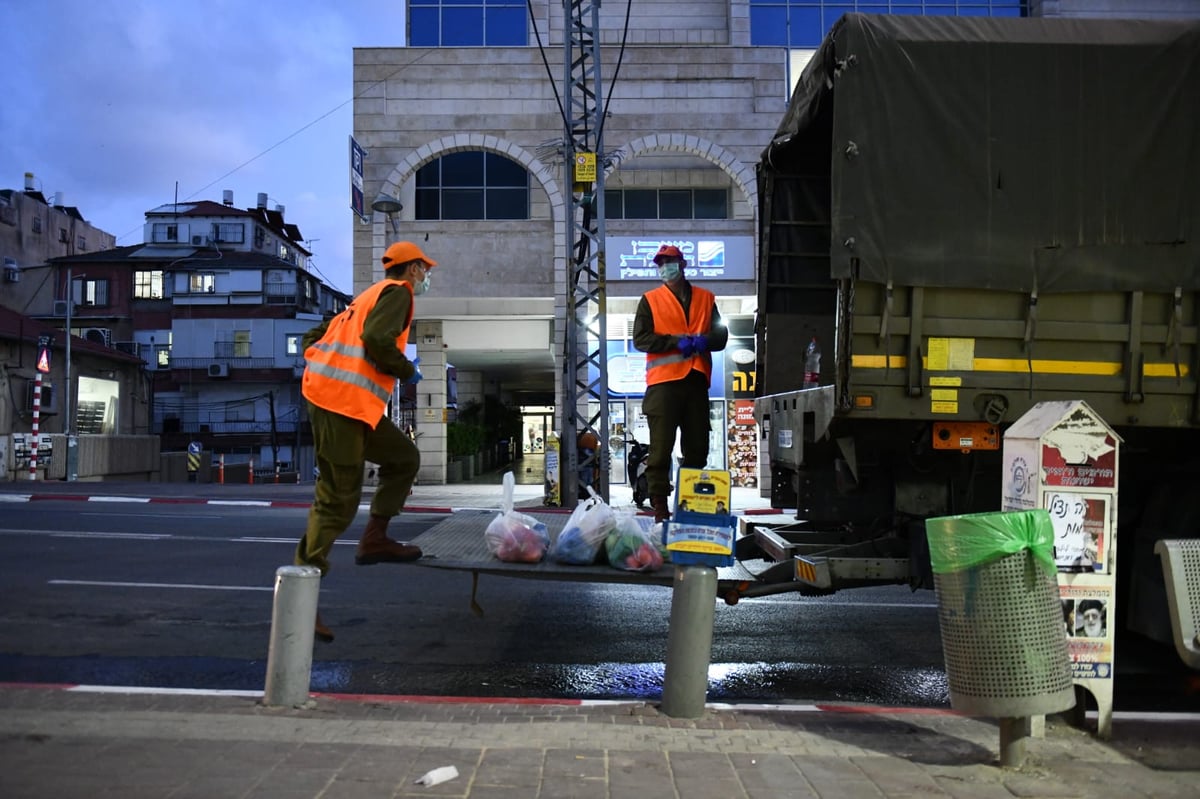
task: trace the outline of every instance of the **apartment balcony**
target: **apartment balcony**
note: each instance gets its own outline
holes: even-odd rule
[[[278,365],[273,357],[239,357],[215,355],[208,357],[193,357],[189,358],[172,356],[169,361],[171,369],[176,370],[197,369],[208,370],[209,366],[215,363],[224,365],[228,370],[239,369],[255,370],[268,369],[286,369],[290,370],[290,366]]]
[[[224,421],[185,419],[163,415],[159,412],[155,421],[156,429],[166,434],[177,433],[210,434],[215,435],[294,434],[300,425],[297,421],[282,419],[276,420],[273,430],[270,420]]]

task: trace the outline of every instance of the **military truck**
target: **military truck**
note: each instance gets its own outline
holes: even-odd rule
[[[1200,255],[1200,25],[1190,22],[847,15],[835,25],[799,78],[783,120],[758,164],[759,246],[757,413],[770,455],[770,492],[774,507],[797,509],[796,523],[753,525],[741,555],[795,561],[797,579],[813,592],[889,582],[932,587],[923,522],[926,517],[1000,510],[1002,441],[1006,427],[1043,400],[1083,400],[1120,434],[1118,592],[1143,631],[1170,641],[1154,540],[1200,535],[1200,384],[1197,380]],[[819,386],[804,388],[805,345],[815,339],[821,350]]]

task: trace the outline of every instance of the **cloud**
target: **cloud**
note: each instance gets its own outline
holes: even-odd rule
[[[21,172],[32,171],[44,193],[59,192],[92,223],[119,237],[119,245],[140,242],[145,211],[175,198],[220,200],[223,189],[233,189],[237,207],[254,206],[258,192],[266,192],[311,241],[317,266],[341,289],[350,292],[353,218],[349,208],[347,138],[352,129],[353,47],[403,44],[403,4],[381,0],[337,5],[316,0],[262,0],[253,4],[228,0],[46,0],[0,0],[0,43],[7,55],[6,96],[0,104],[0,187],[23,187]]]

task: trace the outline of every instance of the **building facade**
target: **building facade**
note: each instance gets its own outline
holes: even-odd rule
[[[283,207],[268,208],[265,193],[252,208],[235,208],[231,191],[220,202],[204,201],[170,204],[146,212],[143,244],[107,248],[49,256],[44,263],[21,271],[43,276],[26,302],[30,316],[59,330],[69,329],[87,347],[77,348],[78,354],[95,356],[106,351],[137,366],[135,391],[114,380],[102,381],[80,368],[72,377],[70,433],[87,435],[127,432],[134,419],[125,405],[138,396],[142,412],[137,432],[158,435],[164,453],[197,447],[232,464],[253,462],[257,468],[311,473],[313,458],[300,382],[304,363],[301,341],[304,333],[348,304],[350,297],[328,286],[310,270],[300,230],[285,219]],[[89,412],[100,405],[114,409],[107,417]],[[65,423],[51,416],[48,432]]]
[[[547,426],[561,433],[563,387],[575,378],[563,365],[571,258],[565,235],[572,190],[564,165],[564,4],[551,2],[474,4],[411,0],[406,47],[355,50],[353,135],[365,150],[365,194],[394,196],[403,206],[397,214],[373,213],[370,226],[355,226],[354,279],[356,292],[378,278],[380,254],[392,238],[413,238],[444,266],[434,272],[434,289],[417,304],[418,350],[424,364],[444,356],[458,371],[460,402],[472,398],[470,386],[532,410],[524,451],[534,451]],[[662,242],[678,243],[689,256],[690,277],[714,291],[733,340],[713,379],[711,466],[731,469],[738,485],[758,486],[758,441],[748,408],[754,392],[752,329],[756,302],[756,163],[783,116],[792,83],[833,22],[856,3],[712,0],[687,3],[605,4],[599,8],[600,83],[592,88],[604,110],[599,160],[603,175],[611,483],[624,483],[622,442],[628,435],[648,440],[639,400],[644,390],[644,357],[631,346],[632,319],[640,295],[658,283],[650,259]],[[425,455],[421,479],[440,480],[443,385],[426,379],[418,389],[417,422]],[[1020,0],[857,4],[861,11],[1021,16],[1029,11]]]

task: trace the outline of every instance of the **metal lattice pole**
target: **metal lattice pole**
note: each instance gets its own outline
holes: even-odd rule
[[[581,470],[590,475],[595,468],[599,473],[597,490],[605,500],[609,500],[608,461],[607,317],[605,289],[604,226],[604,184],[601,141],[603,113],[600,87],[599,0],[564,0],[565,134],[564,142],[565,186],[569,187],[564,242],[568,259],[567,312],[565,338],[560,475],[562,505],[575,505]],[[577,439],[588,431],[600,442],[594,453],[581,452]]]

